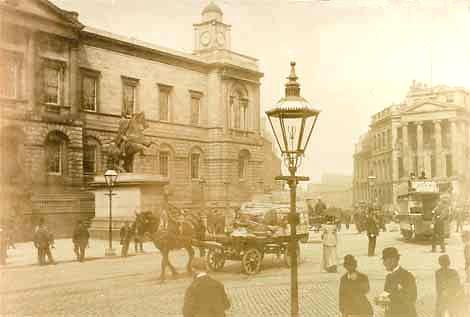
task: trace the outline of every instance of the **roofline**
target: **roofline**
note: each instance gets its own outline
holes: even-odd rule
[[[74,18],[75,14],[78,17],[78,13],[77,12],[64,10],[60,8],[50,1],[48,0],[39,0],[37,1],[46,6],[68,21],[76,27],[81,29],[85,27],[85,25],[81,23],[78,19],[78,18]]]

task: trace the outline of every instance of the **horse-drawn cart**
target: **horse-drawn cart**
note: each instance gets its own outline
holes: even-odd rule
[[[262,262],[265,254],[271,254],[275,255],[279,258],[283,257],[284,264],[290,267],[291,263],[289,243],[291,237],[286,235],[269,237],[253,236],[221,236],[215,236],[213,240],[199,241],[195,244],[199,247],[202,247],[208,250],[206,259],[209,269],[213,271],[218,271],[222,270],[225,264],[226,260],[237,261],[241,261],[242,269],[244,273],[250,275],[260,272]],[[300,259],[300,250],[297,244],[297,252],[298,262]],[[304,238],[305,233],[297,235],[298,240]]]

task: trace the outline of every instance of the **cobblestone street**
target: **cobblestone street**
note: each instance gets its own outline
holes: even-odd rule
[[[84,263],[75,262],[69,240],[58,240],[53,251],[59,264],[40,267],[35,264],[35,255],[31,244],[18,244],[16,250],[10,250],[9,264],[1,270],[2,295],[1,316],[180,316],[184,292],[192,279],[182,273],[177,279],[170,279],[164,284],[157,284],[160,264],[160,255],[150,244],[146,245],[147,253],[125,259],[100,257],[104,251],[105,241],[93,241],[89,251],[90,259]],[[212,273],[218,279],[223,281],[233,304],[228,316],[288,316],[290,311],[290,295],[289,270],[271,256],[266,256],[262,270],[257,276],[247,276],[240,273],[240,262],[228,262],[222,273]],[[317,240],[302,245],[302,263],[299,269],[300,284],[299,293],[302,316],[337,316],[337,291],[340,274],[321,273],[320,266],[321,246]],[[432,316],[434,304],[434,272],[439,254],[431,254],[429,245],[401,242],[398,232],[382,233],[378,242],[378,252],[385,246],[397,245],[402,253],[402,265],[416,275],[419,291],[418,311],[421,317]],[[360,270],[368,274],[371,282],[370,299],[382,291],[385,273],[379,256],[370,258],[366,256],[367,238],[350,230],[341,234],[340,256],[350,252],[358,257]],[[461,244],[457,234],[448,241],[448,252],[454,261],[454,266],[463,274],[463,261]],[[183,251],[177,251],[172,254],[172,260],[181,272],[187,259]],[[318,234],[312,234],[313,239],[318,239]],[[380,309],[376,308],[377,315],[381,316]]]

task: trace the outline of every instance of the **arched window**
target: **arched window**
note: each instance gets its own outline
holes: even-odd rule
[[[244,179],[247,177],[248,165],[250,154],[247,150],[244,150],[240,151],[238,159],[238,173],[239,179]]]
[[[46,139],[45,150],[46,148],[46,170],[49,175],[67,175],[67,136],[58,131],[54,131],[49,133]]]
[[[248,112],[248,104],[249,106],[247,94],[245,89],[241,87],[237,87],[230,95],[230,124],[231,128],[238,129],[247,130],[249,129]]]
[[[96,175],[101,169],[101,148],[100,144],[98,140],[92,137],[87,137],[83,149],[83,173],[89,175]]]

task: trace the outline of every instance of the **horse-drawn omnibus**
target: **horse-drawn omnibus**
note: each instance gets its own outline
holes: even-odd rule
[[[438,206],[441,196],[436,182],[427,180],[419,180],[415,181],[411,181],[409,185],[400,187],[397,202],[399,206],[399,212],[397,216],[400,226],[400,230],[402,235],[405,240],[409,240],[413,238],[419,239],[426,238],[431,238],[433,233],[433,223],[434,209]],[[447,220],[444,227],[446,236],[449,232],[449,225]]]

